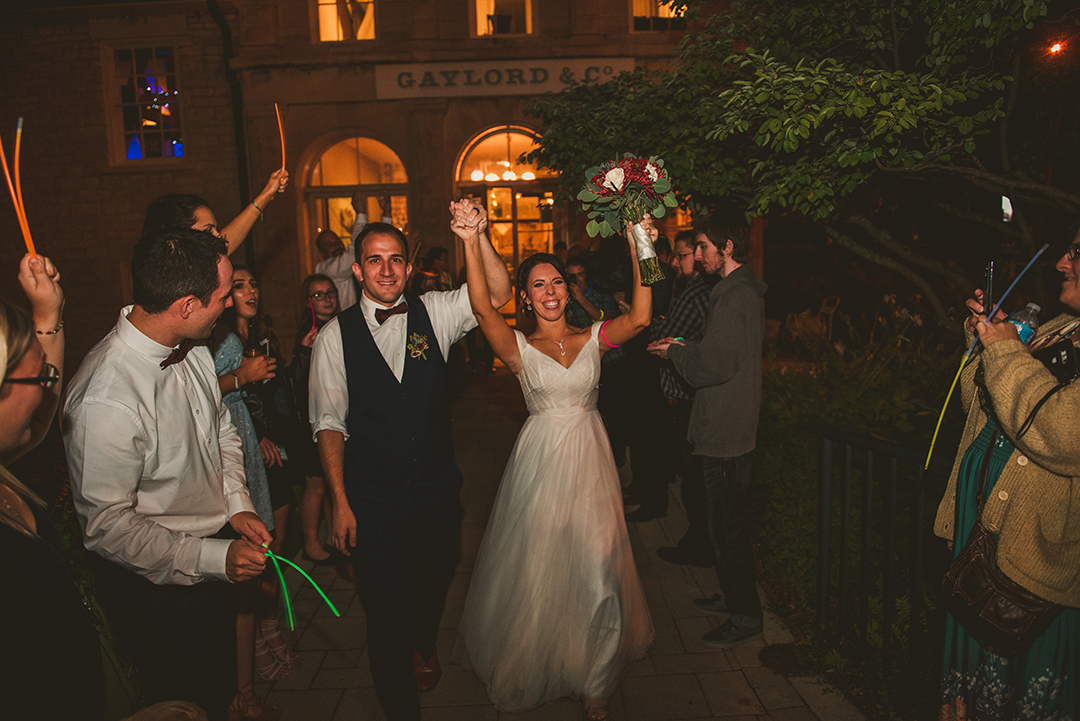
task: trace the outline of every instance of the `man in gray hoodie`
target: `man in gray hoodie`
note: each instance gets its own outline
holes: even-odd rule
[[[695,389],[688,437],[701,461],[706,493],[709,531],[715,551],[716,570],[723,594],[693,602],[703,614],[728,614],[728,621],[701,637],[707,647],[730,648],[762,634],[762,617],[747,515],[747,501],[761,400],[765,286],[747,263],[750,241],[747,225],[711,223],[700,228],[695,240],[695,258],[707,272],[722,278],[711,291],[704,337],[698,343],[670,337],[650,343],[649,350],[661,357],[670,358],[677,372]]]

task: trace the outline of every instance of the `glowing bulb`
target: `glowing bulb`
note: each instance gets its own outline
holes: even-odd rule
[[[494,173],[490,173],[485,176],[485,180],[489,182],[496,182],[499,180],[499,176]]]
[[[522,180],[529,181],[534,180],[536,176],[534,173],[527,171],[522,174]]]
[[[1063,49],[1063,45],[1060,43],[1054,43],[1050,48],[1050,52],[1055,54],[1061,52]]]
[[[510,181],[516,180],[517,176],[512,170],[508,170],[503,173],[502,178],[503,180]]]
[[[470,178],[473,182],[484,180],[484,174],[482,170],[477,169],[471,172]]]

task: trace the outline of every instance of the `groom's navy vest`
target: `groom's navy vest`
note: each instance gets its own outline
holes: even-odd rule
[[[425,338],[428,346],[421,357],[402,347],[406,359],[400,384],[375,344],[359,303],[338,315],[349,394],[349,411],[346,423],[349,436],[345,443],[344,475],[347,494],[363,487],[380,486],[406,487],[421,482],[460,489],[462,476],[454,463],[446,385],[447,368],[424,303],[416,299],[405,299],[408,304],[406,343],[416,336]]]

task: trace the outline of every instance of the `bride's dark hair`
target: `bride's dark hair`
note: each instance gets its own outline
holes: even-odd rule
[[[519,295],[524,294],[527,298],[526,286],[533,268],[542,264],[550,264],[562,278],[564,282],[568,284],[565,266],[555,255],[547,253],[537,253],[525,259],[519,266],[517,276],[517,287]],[[520,309],[523,317],[531,320],[535,318],[535,312],[527,305],[522,304]]]

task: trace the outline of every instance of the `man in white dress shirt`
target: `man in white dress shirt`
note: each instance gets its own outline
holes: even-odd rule
[[[64,436],[73,496],[87,549],[96,554],[96,590],[121,647],[137,666],[145,701],[190,700],[202,706],[211,719],[223,719],[235,688],[235,607],[230,583],[255,578],[267,562],[260,545],[272,540],[248,496],[241,443],[222,399],[209,349],[192,341],[207,338],[217,318],[231,302],[231,266],[224,241],[206,232],[187,229],[160,232],[138,242],[132,259],[134,306],[122,310],[115,328],[89,352],[71,382],[64,406]]]
[[[410,268],[405,235],[389,224],[373,223],[357,237],[358,261],[352,269],[363,290],[358,305],[339,314],[322,328],[313,347],[310,382],[310,417],[334,507],[333,541],[339,550],[352,557],[368,619],[368,648],[375,689],[388,721],[415,721],[420,718],[419,693],[433,687],[440,675],[434,643],[460,540],[460,472],[454,462],[446,388],[446,361],[451,345],[476,326],[466,288],[402,299]],[[492,303],[499,308],[511,299],[511,286],[505,265],[483,232],[482,252]],[[452,211],[473,227],[486,228],[486,213],[468,200],[452,204]]]
[[[357,302],[356,283],[353,274],[352,268],[356,261],[356,238],[369,221],[365,209],[365,202],[367,198],[357,191],[352,198],[352,205],[356,213],[350,244],[348,249],[334,231],[326,230],[318,234],[315,243],[323,259],[316,266],[316,272],[330,277],[337,289],[340,309],[344,310],[353,306]],[[390,209],[390,200],[388,195],[384,193],[377,198],[383,215],[382,222],[390,225],[391,219],[387,214]]]

